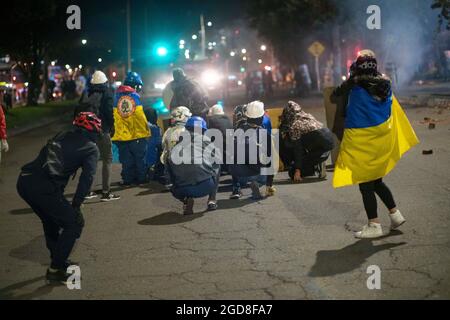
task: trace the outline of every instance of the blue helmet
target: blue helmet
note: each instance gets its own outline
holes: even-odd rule
[[[198,127],[202,128],[203,132],[204,131],[208,130],[206,121],[201,117],[197,116],[193,116],[187,120],[185,127],[193,129],[193,128]]]
[[[129,86],[139,91],[143,86],[144,85],[142,79],[138,73],[129,71],[131,72],[128,72],[124,82],[124,85]]]

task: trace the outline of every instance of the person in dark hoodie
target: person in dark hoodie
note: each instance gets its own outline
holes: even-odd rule
[[[90,190],[96,171],[99,154],[96,141],[101,131],[101,120],[93,113],[86,112],[78,114],[73,123],[73,129],[59,134],[48,142],[46,146],[42,149],[36,159],[22,167],[17,184],[17,190],[19,194],[33,210],[40,219],[43,225],[47,248],[50,252],[51,264],[46,275],[47,281],[65,282],[69,276],[67,269],[72,263],[68,259],[76,241],[81,235],[84,224],[81,206]],[[82,170],[76,192],[71,203],[64,197],[64,190],[71,177],[75,177],[76,172],[81,168]]]
[[[217,147],[221,149],[223,157],[223,162],[221,170],[223,172],[227,172],[226,159],[226,144],[227,138],[230,134],[233,135],[232,131],[229,131],[234,129],[232,121],[229,118],[224,112],[223,107],[219,105],[215,105],[210,108],[207,119],[208,129],[214,129],[219,130],[222,134],[223,140],[223,144]]]
[[[81,112],[93,112],[99,117],[102,122],[102,131],[98,139],[97,143],[100,153],[100,158],[102,161],[102,192],[101,201],[104,202],[119,200],[120,196],[111,193],[111,185],[112,163],[113,158],[112,151],[112,145],[111,136],[114,135],[113,97],[113,93],[108,84],[108,80],[105,74],[101,71],[95,71],[91,78],[87,89],[83,94],[80,100],[79,105],[75,112],[75,116]],[[97,197],[96,192],[90,192],[86,199],[92,199]]]
[[[173,69],[173,78],[174,80],[167,85],[164,95],[169,95],[170,90],[172,94],[169,104],[171,110],[181,106],[184,106],[188,108],[194,116],[199,116],[206,120],[207,115],[209,108],[207,103],[208,99],[208,96],[206,91],[200,84],[193,80],[188,78],[182,68]]]
[[[218,190],[220,165],[216,161],[216,155],[211,152],[207,152],[210,148],[212,143],[209,137],[204,134],[207,130],[207,125],[204,119],[195,115],[186,121],[186,131],[182,132],[180,142],[171,150],[171,154],[167,161],[167,168],[173,185],[171,191],[174,197],[183,202],[183,211],[184,215],[193,215],[194,198],[201,198],[209,195],[207,210],[212,211],[217,210],[217,206],[216,195]]]

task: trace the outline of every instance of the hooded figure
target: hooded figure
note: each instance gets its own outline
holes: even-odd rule
[[[376,194],[380,197],[390,213],[391,225],[392,230],[396,229],[406,221],[396,206],[394,198],[390,190],[382,179],[393,169],[404,153],[417,144],[418,140],[407,118],[395,97],[392,93],[390,80],[380,74],[377,69],[377,61],[373,53],[365,51],[356,60],[356,68],[345,114],[345,127],[339,155],[335,168],[333,183],[334,188],[358,184],[361,192],[369,223],[354,235],[358,238],[376,238],[382,236],[383,232],[378,218]]]
[[[296,182],[301,182],[302,178],[313,175],[318,171],[320,179],[326,177],[325,162],[334,146],[334,142],[332,134],[330,130],[324,127],[322,123],[316,120],[314,116],[304,111],[299,104],[289,101],[282,114],[280,128],[281,133],[280,156],[285,164],[289,169],[290,177]]]
[[[197,82],[188,78],[182,69],[178,68],[173,70],[173,81],[169,83],[163,93],[166,105],[169,105],[171,110],[177,107],[183,106],[188,108],[194,116],[202,116],[205,120],[208,110],[208,104],[207,106],[208,96],[206,90]]]

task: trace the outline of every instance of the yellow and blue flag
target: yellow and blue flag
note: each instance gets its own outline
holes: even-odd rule
[[[116,95],[114,111],[115,133],[111,140],[116,141],[128,141],[150,137],[151,135],[146,116],[145,117],[144,109],[141,103],[140,97],[132,88],[125,86],[120,86]]]
[[[409,121],[393,93],[385,102],[379,102],[364,89],[358,86],[352,89],[349,99],[344,135],[341,145],[338,159],[335,168],[333,183],[334,188],[336,188],[369,182],[384,177],[392,171],[402,156],[410,149],[420,143]]]

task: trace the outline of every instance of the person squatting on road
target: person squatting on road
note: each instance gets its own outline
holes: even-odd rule
[[[147,181],[147,170],[145,162],[148,139],[151,135],[144,109],[141,103],[139,92],[141,92],[143,84],[141,77],[136,72],[129,72],[127,75],[123,85],[118,88],[115,99],[114,117],[115,133],[112,139],[117,145],[119,152],[119,160],[122,165],[122,170],[121,174],[123,186],[128,187],[134,185],[144,185]]]
[[[226,161],[227,153],[226,146],[227,138],[233,135],[232,131],[234,127],[232,122],[229,118],[224,112],[223,107],[219,105],[215,105],[210,108],[208,115],[207,120],[208,129],[215,129],[220,131],[222,135],[223,139],[221,146],[215,141],[213,141],[217,148],[220,148],[221,151],[222,149],[223,163],[221,166],[221,172],[227,172],[227,166]]]
[[[183,106],[188,108],[194,116],[199,116],[206,120],[207,114],[209,109],[208,104],[208,95],[206,90],[197,82],[187,77],[182,68],[173,69],[173,78],[174,80],[167,85],[163,93],[165,105],[170,106],[170,111],[178,107]]]
[[[291,179],[296,183],[302,182],[302,178],[315,175],[317,170],[320,178],[325,178],[326,174],[325,163],[334,147],[334,143],[333,136],[330,130],[328,129],[312,115],[304,111],[299,104],[290,100],[282,112],[280,129],[281,133],[280,156],[283,162],[288,168]]]
[[[220,166],[217,160],[221,158],[221,154],[216,154],[215,148],[211,148],[212,143],[209,137],[205,135],[207,129],[207,125],[204,119],[200,117],[195,116],[188,119],[186,126],[186,131],[181,132],[181,138],[177,145],[172,148],[171,153],[167,160],[167,167],[173,185],[171,191],[174,197],[184,203],[183,210],[184,215],[193,215],[194,198],[199,198],[209,196],[207,207],[208,211],[213,211],[217,209],[216,195],[218,190],[220,171]]]
[[[272,138],[268,130],[262,126],[266,116],[264,108],[264,104],[259,101],[255,101],[243,106],[239,106],[235,108],[234,115],[234,125],[236,130],[234,138],[234,159],[227,159],[229,171],[232,176],[233,186],[233,192],[229,199],[238,199],[242,197],[241,187],[246,185],[249,181],[252,192],[252,199],[257,200],[263,199],[260,190],[260,184],[266,184],[266,196],[270,196],[274,195],[276,191],[273,185],[274,175],[270,175],[262,174],[263,168],[270,166],[270,162],[272,147]],[[243,157],[239,154],[243,151]],[[265,124],[271,128],[271,125]]]
[[[390,80],[378,72],[377,61],[373,52],[364,49],[355,62],[355,72],[346,85],[349,89],[348,104],[345,111],[345,117],[344,132],[338,160],[336,164],[333,184],[335,188],[351,185],[358,183],[369,222],[361,231],[355,233],[356,238],[376,238],[383,235],[382,227],[378,218],[376,193],[388,209],[391,222],[391,230],[395,230],[406,221],[398,209],[391,191],[382,180],[395,166],[404,153],[417,144],[418,140],[407,118],[393,94]]]
[[[7,130],[6,123],[6,118],[3,109],[2,105],[0,105],[0,163],[1,165],[2,153],[3,152],[8,152],[9,150],[9,146],[7,140],[7,133],[6,128]]]
[[[41,151],[36,159],[22,167],[17,184],[17,189],[20,196],[25,200],[42,222],[46,241],[46,245],[50,253],[51,263],[46,275],[48,281],[64,282],[68,279],[67,268],[72,264],[68,259],[76,241],[81,235],[84,224],[84,220],[81,210],[81,206],[89,192],[95,175],[99,153],[96,143],[97,138],[101,132],[101,120],[93,113],[79,113],[73,123],[74,129],[59,134],[49,141]],[[75,195],[71,204],[64,196],[64,190],[70,178],[75,177],[76,171],[82,169]]]
[[[148,123],[149,129],[151,133],[151,137],[148,139],[147,150],[145,158],[145,164],[147,169],[148,175],[148,180],[158,180],[164,176],[164,167],[161,162],[160,159],[162,152],[162,131],[158,124],[158,114],[156,110],[152,107],[148,107],[144,109],[144,110]]]
[[[108,80],[105,74],[101,71],[96,71],[92,76],[87,89],[83,94],[81,98],[78,106],[75,111],[75,117],[81,112],[92,112],[96,114],[102,122],[102,130],[97,141],[97,145],[99,149],[102,162],[102,192],[101,201],[104,202],[119,200],[120,196],[111,193],[112,160],[113,161],[111,136],[114,135],[114,117],[113,112],[114,102],[113,93],[108,84]],[[92,199],[97,197],[96,193],[91,191],[85,199]]]

